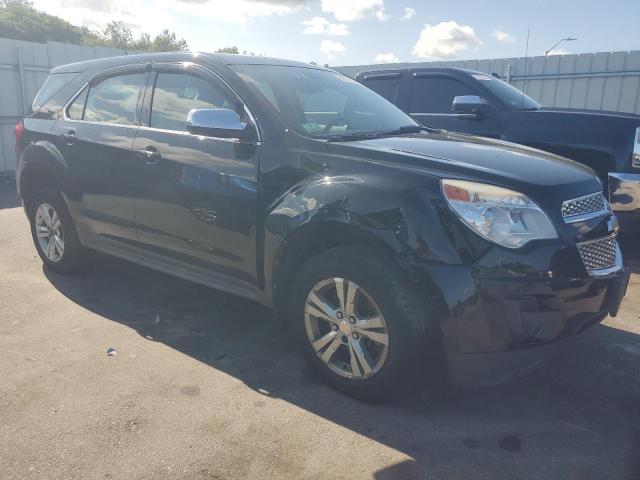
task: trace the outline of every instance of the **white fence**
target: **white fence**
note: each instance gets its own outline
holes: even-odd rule
[[[28,111],[34,97],[50,71],[53,67],[69,63],[85,60],[126,54],[126,51],[103,47],[87,47],[51,42],[44,44],[4,39],[0,39],[0,173],[13,171],[15,167],[15,160],[13,130],[18,119]]]
[[[391,68],[428,67],[463,67],[489,73],[497,73],[544,105],[549,106],[598,109],[640,113],[640,50],[634,51],[541,57],[459,61],[350,66],[334,68],[354,78],[360,71]],[[15,168],[13,129],[18,119],[25,113],[51,68],[64,64],[84,60],[127,54],[126,51],[102,47],[86,47],[50,42],[46,44],[0,39],[0,173],[12,172]]]
[[[545,56],[500,59],[368,65],[339,67],[335,69],[352,77],[362,71],[392,68],[447,67],[467,68],[487,73],[496,73],[545,106],[583,108],[640,113],[640,50],[626,52],[611,52],[543,57]]]

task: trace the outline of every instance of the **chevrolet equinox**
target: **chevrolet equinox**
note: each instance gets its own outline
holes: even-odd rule
[[[70,274],[85,265],[92,251],[98,251],[265,304],[286,320],[306,361],[327,383],[354,396],[369,398],[392,394],[401,382],[414,381],[429,368],[441,369],[453,384],[495,384],[538,363],[547,354],[617,312],[628,282],[616,237],[618,224],[602,192],[602,183],[590,168],[559,156],[505,142],[424,127],[370,89],[335,71],[289,61],[233,55],[173,53],[136,55],[83,62],[54,68],[35,99],[32,113],[15,125],[19,188],[35,245],[47,269]]]

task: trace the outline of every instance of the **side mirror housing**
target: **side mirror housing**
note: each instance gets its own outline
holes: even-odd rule
[[[188,112],[186,126],[188,132],[199,135],[214,137],[229,138],[243,138],[248,126],[247,122],[244,122],[236,112],[230,109],[224,108],[217,108],[215,109],[194,109]]]
[[[479,115],[487,113],[490,108],[490,104],[484,99],[476,95],[466,95],[462,96],[456,96],[453,101],[452,107],[452,111],[456,113]]]

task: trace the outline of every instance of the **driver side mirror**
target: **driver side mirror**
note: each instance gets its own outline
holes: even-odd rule
[[[187,131],[193,134],[213,137],[228,138],[243,138],[248,126],[247,122],[243,122],[238,113],[230,109],[224,108],[217,108],[215,109],[193,109],[188,113],[186,125]]]
[[[453,101],[452,107],[452,111],[456,113],[463,114],[481,115],[487,113],[490,109],[490,104],[484,99],[476,95],[465,95],[463,96],[456,96]]]

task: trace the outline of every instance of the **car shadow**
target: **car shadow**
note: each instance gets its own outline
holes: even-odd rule
[[[623,479],[640,478],[640,340],[638,335],[612,327],[600,326],[529,375],[493,388],[459,389],[446,387],[433,391],[419,378],[415,386],[389,405],[370,405],[347,397],[321,384],[305,365],[285,331],[277,326],[269,310],[250,302],[118,260],[98,255],[94,269],[81,277],[62,276],[44,269],[45,275],[57,289],[74,302],[105,318],[129,326],[149,341],[160,342],[201,362],[234,377],[262,395],[281,399],[405,454],[409,459],[370,474],[378,480],[437,478],[488,478],[492,479],[537,478]]]

